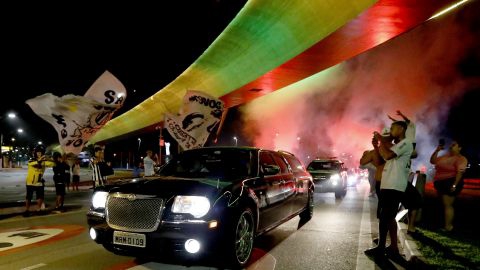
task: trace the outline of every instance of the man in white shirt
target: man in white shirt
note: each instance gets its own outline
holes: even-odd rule
[[[144,168],[144,175],[145,177],[149,176],[153,176],[155,174],[154,167],[156,164],[156,163],[152,158],[153,153],[151,150],[147,150],[146,152],[146,156],[143,160]]]
[[[380,210],[379,223],[379,239],[378,246],[365,251],[366,256],[383,257],[386,252],[399,257],[397,242],[397,225],[395,219],[401,201],[407,186],[408,176],[410,169],[410,161],[413,150],[413,143],[404,136],[407,129],[407,123],[403,121],[396,121],[391,124],[391,135],[397,143],[389,148],[389,144],[382,141],[382,137],[378,132],[374,132],[374,138],[380,142],[379,151],[381,156],[386,162],[382,175],[380,188],[381,198],[379,205]],[[386,237],[389,232],[391,243],[390,247],[386,251]]]

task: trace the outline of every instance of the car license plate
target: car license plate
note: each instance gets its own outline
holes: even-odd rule
[[[146,247],[146,238],[144,234],[131,233],[119,231],[114,231],[113,239],[113,243],[119,245],[124,245],[138,247],[142,247],[142,248]]]

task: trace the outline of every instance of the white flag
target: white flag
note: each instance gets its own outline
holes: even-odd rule
[[[122,83],[107,70],[93,83],[84,96],[78,96],[70,94],[58,97],[50,93],[44,94],[28,100],[26,102],[35,113],[40,117],[51,124],[56,130],[58,134],[60,145],[65,153],[72,153],[77,155],[81,152],[83,147],[94,134],[110,120],[114,112],[122,106],[126,97],[126,90]]]
[[[185,150],[202,147],[205,143],[209,135],[220,122],[224,109],[224,102],[203,92],[198,91],[188,90],[184,97],[182,110],[179,115],[165,114],[165,127],[172,136]]]

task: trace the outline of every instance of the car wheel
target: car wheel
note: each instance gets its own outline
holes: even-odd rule
[[[246,265],[250,258],[252,253],[253,248],[254,236],[254,220],[253,215],[251,210],[247,208],[240,212],[241,213],[236,220],[237,221],[232,223],[233,228],[232,233],[231,241],[230,246],[231,248],[229,252],[231,265],[234,269],[242,268]]]
[[[306,207],[299,215],[301,220],[303,221],[307,221],[311,219],[313,217],[314,207],[314,200],[313,191],[309,191],[308,195],[308,199]]]
[[[339,191],[335,191],[335,198],[338,199],[343,198],[346,194],[346,190],[337,190]]]

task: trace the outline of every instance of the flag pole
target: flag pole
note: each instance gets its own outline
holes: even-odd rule
[[[222,117],[217,129],[217,130],[215,137],[214,142],[216,145],[219,136],[220,134],[221,129],[223,126],[224,121],[228,112],[228,108],[224,108],[224,112],[222,113]]]

